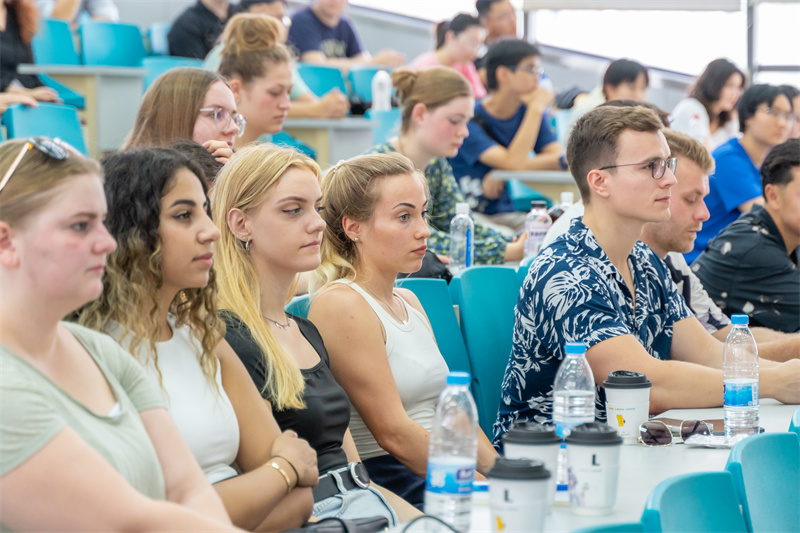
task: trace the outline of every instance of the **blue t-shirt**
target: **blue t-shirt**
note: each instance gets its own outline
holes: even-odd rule
[[[314,51],[321,51],[329,58],[349,58],[361,54],[363,47],[350,21],[345,17],[341,17],[337,26],[333,28],[326,25],[313,13],[311,6],[294,13],[288,35],[288,44],[296,50],[298,57],[307,52]]]
[[[480,156],[488,149],[499,144],[505,147],[509,146],[522,122],[527,108],[525,104],[521,104],[513,116],[504,120],[497,119],[487,112],[479,100],[475,105],[475,114],[492,131],[490,136],[473,118],[468,125],[469,135],[454,158],[449,159],[454,174],[466,198],[473,210],[487,214],[492,214],[515,211],[514,205],[506,187],[499,199],[489,200],[482,195],[482,182],[485,175],[493,169],[479,161]],[[538,136],[532,151],[539,153],[549,144],[558,140],[550,125],[550,116],[546,111],[542,118]]]
[[[617,268],[612,264],[590,230],[578,219],[574,219],[569,230],[536,256],[525,279],[515,311],[512,351],[503,381],[500,405],[494,428],[494,445],[499,446],[502,436],[515,420],[531,420],[541,423],[549,422],[552,417],[553,389],[555,377],[564,354],[565,342],[580,342],[589,347],[616,336],[632,334],[654,358],[670,360],[673,324],[692,315],[678,291],[666,266],[653,250],[638,241],[627,258],[635,288],[635,314],[631,293]],[[604,388],[597,386],[595,417],[600,420],[606,420]]]
[[[723,229],[732,223],[741,215],[738,206],[762,195],[761,179],[760,172],[742,146],[738,139],[734,138],[720,146],[712,152],[715,162],[715,172],[709,179],[710,193],[704,198],[711,217],[704,224],[695,241],[694,249],[685,255],[687,263],[691,264],[707,246],[710,241]]]

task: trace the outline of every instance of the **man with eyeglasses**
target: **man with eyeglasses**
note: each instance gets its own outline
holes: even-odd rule
[[[722,231],[699,257],[693,266],[698,277],[715,302],[728,314],[749,314],[751,324],[789,333],[800,331],[800,271],[797,266],[800,249],[800,140],[794,139],[777,146],[770,151],[761,167],[761,176],[764,204],[756,206]]]
[[[474,117],[468,124],[469,133],[456,156],[449,160],[456,178],[473,210],[486,216],[484,221],[508,228],[510,233],[522,231],[526,213],[516,212],[505,181],[491,177],[491,170],[557,170],[566,168],[566,159],[550,123],[548,108],[553,99],[553,92],[537,84],[542,72],[539,49],[525,40],[514,39],[501,41],[492,46],[486,57],[488,95],[475,103]]]
[[[650,411],[656,413],[675,408],[719,407],[722,402],[722,343],[708,334],[683,301],[666,267],[653,250],[638,240],[646,223],[668,221],[677,163],[661,130],[662,124],[653,112],[644,108],[599,107],[580,118],[570,134],[567,151],[569,166],[585,204],[585,215],[573,221],[570,229],[536,257],[523,284],[516,308],[512,350],[505,374],[497,420],[493,429],[496,447],[513,422],[525,419],[547,424],[552,418],[554,381],[567,342],[584,342],[597,387],[595,417],[605,421],[605,393],[600,385],[612,370],[628,370],[646,374],[653,384],[650,396]],[[760,394],[789,403],[800,403],[800,359],[782,363],[762,361],[760,371]]]
[[[743,94],[738,103],[738,111],[741,137],[731,139],[712,152],[717,167],[710,179],[710,193],[705,200],[711,216],[698,234],[693,250],[684,256],[690,265],[719,232],[733,222],[743,213],[749,212],[754,205],[763,205],[759,168],[770,149],[787,140],[794,118],[791,102],[779,87],[763,84],[750,87]]]

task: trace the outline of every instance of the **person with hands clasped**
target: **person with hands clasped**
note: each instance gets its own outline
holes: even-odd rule
[[[198,68],[186,67],[171,70],[159,76],[146,92],[140,105],[131,134],[123,145],[122,149],[137,147],[162,147],[175,140],[184,139],[193,140],[207,149],[220,163],[225,164],[233,154],[234,140],[245,132],[246,119],[237,111],[235,97],[227,81],[217,73]]]
[[[428,196],[426,180],[407,157],[396,153],[360,155],[337,164],[323,179],[325,231],[322,243],[322,263],[313,275],[311,284],[312,304],[308,318],[317,325],[330,355],[332,373],[347,393],[353,408],[351,431],[358,451],[372,479],[421,510],[423,502],[430,432],[438,399],[444,387],[448,368],[438,348],[429,322],[419,301],[410,290],[393,288],[399,272],[414,272],[420,269],[431,233],[427,224]],[[480,433],[477,470],[484,475],[493,464],[496,454],[485,436]]]
[[[316,453],[292,432],[282,434],[268,407],[264,404],[242,364],[222,337],[224,326],[216,315],[216,286],[213,268],[214,244],[221,236],[208,215],[207,187],[201,169],[184,156],[172,150],[154,148],[119,152],[103,160],[109,209],[106,225],[120,245],[108,258],[102,297],[81,312],[81,323],[108,332],[132,353],[161,391],[161,395],[186,442],[236,525],[251,531],[272,531],[301,526],[311,514],[312,499],[311,488],[317,483]]]

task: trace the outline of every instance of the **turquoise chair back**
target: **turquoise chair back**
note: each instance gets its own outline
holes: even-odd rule
[[[36,64],[47,65],[78,65],[82,63],[76,50],[72,32],[67,21],[55,19],[41,19],[39,31],[34,37],[31,44]]]
[[[511,350],[515,308],[519,293],[519,282],[515,268],[500,266],[477,266],[466,269],[460,273],[460,287],[455,289],[460,293],[455,300],[460,304],[461,328],[473,374],[473,383],[481,428],[487,435],[491,435],[500,402],[502,383]]]
[[[85,109],[85,98],[82,94],[75,91],[65,85],[45,74],[39,74],[38,76],[44,85],[53,89],[57,92],[63,103],[80,109]]]
[[[143,58],[142,65],[148,71],[144,77],[144,91],[162,74],[175,68],[186,67],[191,67],[202,68],[203,64],[202,60],[194,58],[167,56],[151,56]]]
[[[633,522],[631,523],[607,524],[588,527],[573,531],[572,533],[645,533],[644,525],[640,522]]]
[[[521,261],[517,271],[520,285],[521,287],[527,274],[531,264],[535,258],[535,256],[525,258]]]
[[[81,35],[83,63],[87,65],[128,67],[140,67],[146,54],[141,32],[137,26],[130,24],[88,21],[81,25],[79,30]]]
[[[547,202],[548,208],[552,205],[552,201],[538,192],[519,181],[520,180],[512,179],[507,182],[508,192],[514,204],[515,210],[527,212],[531,210],[531,202],[535,200],[541,200]]]
[[[472,374],[472,370],[464,342],[448,289],[446,281],[441,279],[407,278],[396,281],[395,285],[412,291],[420,301],[430,321],[439,349],[443,356],[450,371],[463,371]]]
[[[800,441],[795,433],[767,433],[750,436],[737,443],[731,451],[726,468],[731,473],[748,530],[754,533],[781,531],[800,531]]]
[[[383,144],[391,138],[398,135],[400,131],[401,115],[399,108],[391,108],[390,110],[384,111],[375,111],[369,108],[365,113],[365,118],[378,122],[378,125],[373,129],[374,143],[376,145]]]
[[[68,143],[78,151],[88,156],[88,154],[79,118],[76,110],[73,106],[40,102],[36,108],[28,107],[17,104],[10,106],[2,116],[2,122],[5,126],[8,139],[33,137],[38,136],[56,137]]]
[[[363,102],[372,102],[372,80],[374,76],[382,68],[373,66],[353,66],[348,73],[348,78],[353,96],[358,96]]]
[[[168,56],[169,54],[168,34],[171,29],[172,23],[158,22],[150,25],[147,32],[149,43],[150,56]]]
[[[647,500],[641,521],[647,533],[747,533],[748,531],[739,507],[732,476],[729,472],[699,472],[672,477],[662,482],[654,488]]]
[[[310,299],[308,294],[294,297],[285,307],[286,312],[302,318],[307,318],[310,306]]]
[[[795,412],[791,420],[790,424],[789,431],[796,433],[800,438],[800,407]]]
[[[305,63],[298,63],[297,67],[300,75],[303,80],[309,88],[316,96],[320,97],[337,87],[343,94],[348,95],[344,77],[340,69],[328,66]]]
[[[317,156],[316,152],[312,147],[297,139],[282,130],[281,132],[270,135],[267,141],[278,146],[282,146],[291,148],[316,160]]]

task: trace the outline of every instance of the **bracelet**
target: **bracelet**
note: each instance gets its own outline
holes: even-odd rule
[[[278,455],[274,455],[273,458],[274,459],[278,458],[282,459],[291,467],[295,474],[297,479],[298,485],[300,479],[298,471],[296,469],[293,464],[289,460],[282,456]]]
[[[285,480],[287,485],[287,495],[291,491],[292,487],[291,486],[291,482],[288,475],[278,463],[272,460],[267,465],[278,471],[282,476]]]

